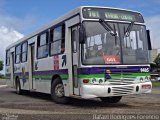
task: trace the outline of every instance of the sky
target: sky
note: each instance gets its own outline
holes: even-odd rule
[[[63,15],[69,11],[79,6],[97,6],[114,7],[119,8],[128,9],[140,12],[144,17],[146,23],[147,29],[151,30],[151,37],[152,47],[155,48],[160,48],[160,42],[159,44],[160,38],[160,29],[159,31],[160,25],[160,0],[0,0],[0,60],[5,60],[5,48],[12,43],[16,41],[24,36],[33,32],[42,26],[46,24]]]

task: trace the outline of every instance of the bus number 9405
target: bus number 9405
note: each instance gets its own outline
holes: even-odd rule
[[[149,72],[149,68],[141,68],[140,71],[143,72]]]

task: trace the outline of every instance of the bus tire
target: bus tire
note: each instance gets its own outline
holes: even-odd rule
[[[22,92],[20,82],[19,78],[17,78],[16,81],[16,93],[20,95],[22,94]]]
[[[54,102],[55,101],[57,103],[61,104],[65,104],[69,102],[69,98],[65,96],[64,95],[64,87],[62,81],[58,76],[56,79],[55,78],[51,85],[51,96]]]
[[[102,102],[111,103],[117,103],[121,100],[122,96],[116,96],[112,97],[104,97],[100,98]]]

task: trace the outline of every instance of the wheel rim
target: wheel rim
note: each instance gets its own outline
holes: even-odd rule
[[[64,89],[63,84],[57,84],[55,88],[55,95],[58,97],[63,97],[64,95]]]

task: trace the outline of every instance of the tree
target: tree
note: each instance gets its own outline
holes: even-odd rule
[[[160,66],[160,52],[156,58],[155,58],[154,62],[155,62],[157,66]]]
[[[0,61],[0,71],[3,70],[3,65],[4,67],[3,61]]]

